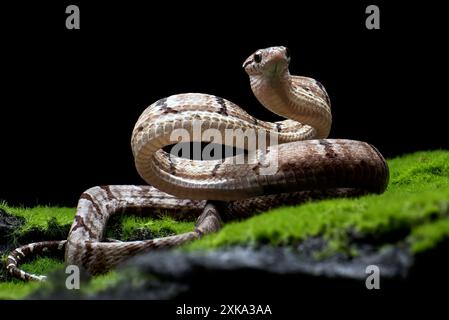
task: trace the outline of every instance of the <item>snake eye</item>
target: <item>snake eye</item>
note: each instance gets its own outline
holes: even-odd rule
[[[256,53],[255,55],[254,53],[254,60],[256,63],[260,63],[262,59],[262,57],[260,53]]]
[[[285,54],[288,59],[290,56],[290,52],[288,48],[286,46],[285,49]]]

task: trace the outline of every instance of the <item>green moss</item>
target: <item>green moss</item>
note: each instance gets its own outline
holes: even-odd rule
[[[22,299],[29,295],[35,290],[40,287],[41,284],[36,282],[30,283],[25,282],[0,282],[0,300],[13,299]]]
[[[17,279],[11,279],[7,282],[0,282],[0,299],[21,299],[25,297],[45,284],[37,282],[25,282],[21,280]],[[57,259],[46,257],[39,257],[31,262],[22,264],[21,267],[22,269],[34,274],[48,274],[56,270],[63,268],[63,262]]]
[[[120,274],[115,271],[111,271],[107,273],[96,277],[91,279],[85,286],[80,286],[81,289],[84,294],[88,295],[92,295],[99,292],[106,290],[111,287],[112,287],[119,282],[120,278]]]
[[[59,207],[39,206],[32,208],[26,208],[10,207],[5,203],[0,203],[0,208],[11,214],[25,219],[25,224],[20,228],[20,233],[25,233],[33,229],[47,229],[48,227],[49,221],[53,221],[55,224],[60,226],[69,225],[73,222],[73,218],[75,214],[75,208]]]
[[[165,237],[193,230],[195,223],[191,221],[178,221],[166,215],[163,215],[159,218],[146,217],[131,215],[123,215],[119,217],[118,223],[121,227],[117,228],[111,227],[107,233],[107,237],[112,238],[117,238],[126,241],[141,239],[147,239]]]
[[[47,257],[39,257],[39,258],[34,260],[34,261],[22,264],[21,267],[22,269],[34,274],[47,274],[53,271],[60,269],[64,267],[64,262],[58,259]]]
[[[145,228],[151,230],[157,237],[162,236],[166,236],[186,232],[192,231],[195,225],[195,222],[176,221],[171,217],[165,216],[160,219],[146,219],[142,217],[125,216],[123,223],[123,230],[127,236],[131,236],[135,233],[134,230],[141,229]]]
[[[48,283],[32,282],[27,282],[17,279],[11,279],[7,282],[0,282],[0,299],[22,299],[34,292],[36,290],[45,288]],[[120,279],[120,275],[116,271],[111,271],[107,273],[90,279],[90,281],[81,283],[80,287],[81,291],[80,293],[87,296],[106,290],[110,287],[114,286]],[[31,273],[38,274],[48,274],[57,270],[63,270],[64,264],[61,260],[45,257],[39,257],[31,262],[22,264],[21,268]],[[51,288],[51,284],[47,287]]]
[[[425,224],[414,229],[411,235],[410,240],[412,246],[412,250],[417,253],[423,252],[432,248],[442,240],[446,240],[449,239],[449,219],[442,219],[433,223]]]
[[[0,204],[0,208],[12,215],[23,219],[24,223],[11,234],[11,239],[8,241],[10,246],[18,246],[22,244],[34,241],[62,239],[66,238],[73,220],[75,213],[75,208],[40,206],[32,208],[18,207],[10,207],[4,202]]]

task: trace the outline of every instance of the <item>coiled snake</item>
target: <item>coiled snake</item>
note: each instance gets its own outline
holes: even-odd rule
[[[388,184],[388,168],[384,159],[377,149],[367,143],[353,140],[327,139],[331,125],[330,101],[324,87],[317,81],[311,78],[290,75],[288,68],[290,57],[286,47],[272,47],[259,50],[246,59],[243,66],[250,79],[252,91],[263,106],[288,120],[271,123],[256,119],[231,102],[217,96],[194,93],[180,94],[161,99],[148,107],[139,118],[133,131],[131,143],[137,171],[150,186],[104,186],[91,188],[81,195],[74,221],[71,227],[67,240],[40,242],[23,246],[13,251],[7,258],[7,269],[13,276],[28,280],[44,280],[45,276],[30,274],[18,268],[18,262],[33,253],[58,250],[65,251],[65,263],[84,267],[91,274],[101,273],[133,255],[155,248],[170,247],[196,239],[205,234],[217,231],[221,225],[221,217],[243,217],[280,205],[298,203],[309,197],[334,196],[371,192],[382,193]],[[134,210],[151,210],[156,208],[170,209],[195,212],[199,217],[194,230],[188,233],[150,240],[123,242],[102,242],[108,217],[118,212]],[[274,136],[278,143],[267,143],[262,157],[260,152],[262,147],[258,144],[251,160],[237,165],[234,157],[226,157],[222,160],[195,160],[171,155],[162,148],[175,143],[170,136],[176,129],[183,129],[192,137],[191,141],[209,142],[213,140],[203,134],[209,129],[214,129],[224,136],[229,129],[253,130]],[[276,162],[275,170],[269,174],[263,174],[261,170]],[[201,134],[199,138],[195,136],[195,122],[201,122]]]

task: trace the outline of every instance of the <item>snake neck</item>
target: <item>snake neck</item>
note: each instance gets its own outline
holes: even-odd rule
[[[315,136],[317,139],[326,138],[330,132],[331,122],[330,106],[315,96],[299,81],[298,77],[291,76],[287,67],[286,69],[279,72],[275,72],[253,75],[250,76],[250,82],[253,93],[262,105],[274,113],[286,118],[294,120],[310,126],[314,128],[316,132]],[[302,78],[302,81],[306,80],[315,81],[309,78]]]

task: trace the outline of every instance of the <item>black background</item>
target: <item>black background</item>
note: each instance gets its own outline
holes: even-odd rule
[[[365,7],[371,3],[360,1],[337,3],[291,1],[220,3],[167,2],[152,5],[129,2],[46,2],[1,5],[1,51],[0,172],[0,198],[14,205],[28,205],[45,204],[75,206],[81,192],[94,185],[111,184],[143,184],[135,171],[130,146],[130,137],[135,122],[142,111],[153,102],[168,95],[184,92],[201,92],[219,95],[236,103],[252,114],[266,120],[279,120],[260,106],[251,93],[247,77],[241,66],[246,57],[259,48],[276,45],[288,46],[292,54],[291,73],[315,78],[324,84],[332,100],[333,126],[330,137],[347,138],[367,141],[375,145],[385,156],[390,157],[413,151],[448,147],[445,110],[447,106],[445,91],[437,75],[443,73],[443,47],[448,37],[443,28],[442,9],[438,4],[401,2],[395,5],[377,1],[371,2],[380,6],[381,30],[365,29]],[[65,7],[71,3],[79,5],[81,13],[81,30],[65,29]]]

